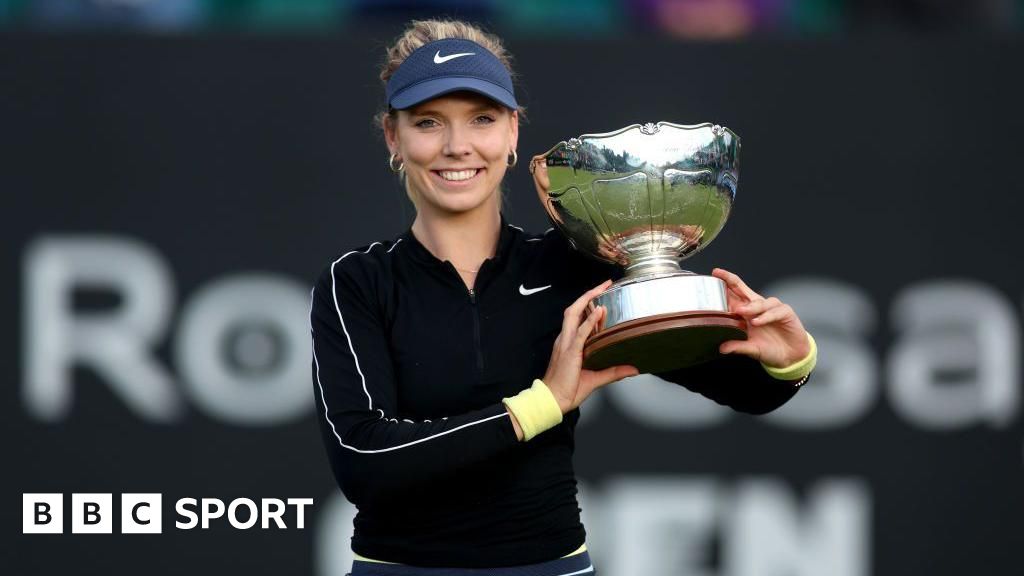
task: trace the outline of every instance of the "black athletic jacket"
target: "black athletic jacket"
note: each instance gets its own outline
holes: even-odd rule
[[[544,375],[566,306],[605,279],[621,277],[620,271],[575,251],[557,230],[534,237],[507,223],[502,214],[498,253],[480,266],[473,291],[467,289],[451,262],[437,260],[408,230],[393,240],[377,242],[342,255],[323,270],[312,293],[313,379],[318,417],[332,469],[345,496],[358,507],[351,549],[369,558],[423,566],[488,567],[534,563],[554,559],[576,550],[586,538],[580,522],[572,458],[578,409],[566,415],[562,423],[527,442],[519,442],[501,398],[515,395]],[[737,356],[659,376],[742,412],[765,413],[785,403],[798,390],[792,383],[773,379],[753,359]]]

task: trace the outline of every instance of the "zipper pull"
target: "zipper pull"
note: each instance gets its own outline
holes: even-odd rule
[[[475,304],[476,303],[475,292],[473,288],[469,288],[469,295],[471,303]]]

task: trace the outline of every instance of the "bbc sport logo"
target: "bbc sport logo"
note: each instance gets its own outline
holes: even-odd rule
[[[214,521],[226,521],[233,529],[244,530],[252,529],[259,525],[259,529],[304,529],[306,508],[313,505],[313,498],[263,498],[258,502],[248,498],[237,498],[227,503],[217,498],[186,498],[177,499],[175,510],[180,520],[176,520],[174,526],[179,530],[208,529]],[[122,493],[120,497],[120,534],[160,534],[163,530],[162,493]],[[71,497],[71,534],[112,534],[114,510],[112,493],[73,493]],[[23,534],[64,534],[64,493],[23,493]]]

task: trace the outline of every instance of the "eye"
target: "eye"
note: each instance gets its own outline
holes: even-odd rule
[[[481,124],[489,124],[494,122],[496,120],[492,116],[488,115],[479,115],[474,121]]]
[[[414,125],[419,128],[429,128],[434,126],[437,124],[434,120],[429,118],[426,118],[416,122]]]

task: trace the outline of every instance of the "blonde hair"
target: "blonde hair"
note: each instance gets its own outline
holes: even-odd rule
[[[495,55],[508,71],[513,80],[517,77],[511,66],[512,56],[505,48],[499,37],[485,31],[477,25],[458,20],[428,19],[428,20],[412,20],[405,30],[386,50],[386,56],[381,69],[379,77],[384,87],[398,68],[414,51],[428,43],[438,40],[452,38],[468,40],[480,45]],[[376,126],[383,131],[385,122],[395,120],[397,112],[389,107],[378,112],[374,119]],[[519,122],[523,123],[526,119],[524,106],[518,106]],[[411,203],[416,204],[407,188],[406,192]],[[405,175],[402,171],[400,178],[405,185]]]

